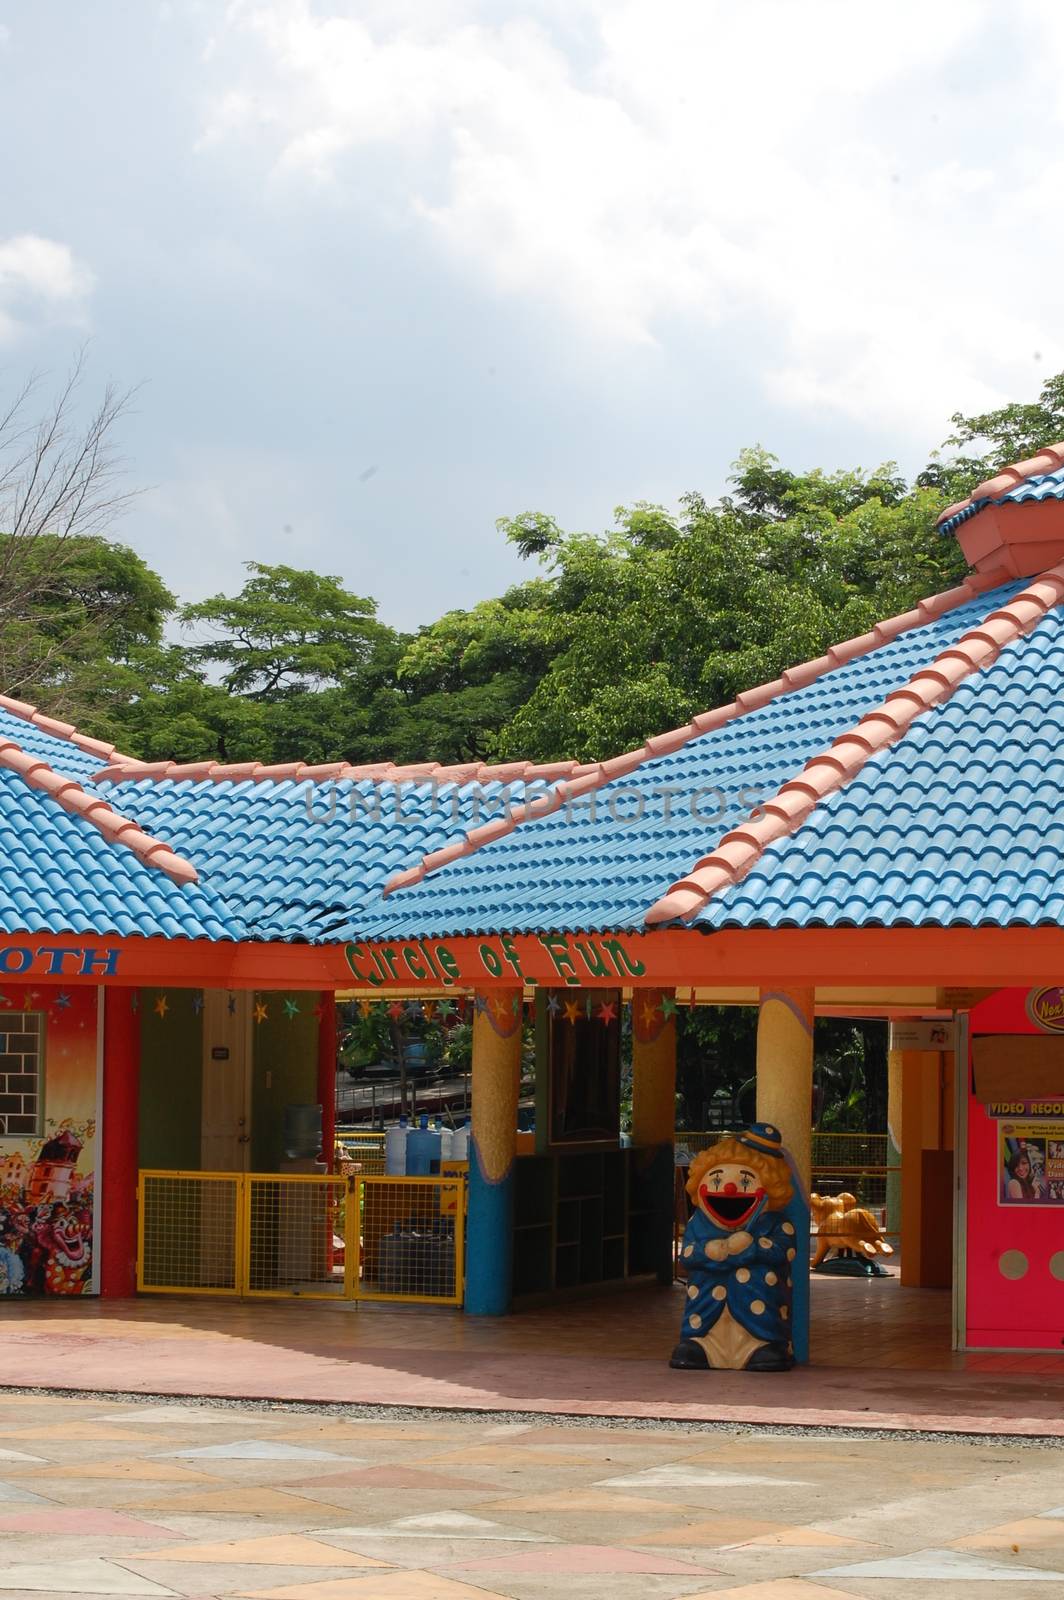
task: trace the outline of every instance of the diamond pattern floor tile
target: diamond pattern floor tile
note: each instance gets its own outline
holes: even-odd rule
[[[309,1501],[295,1493],[266,1488],[234,1487],[222,1490],[175,1494],[166,1498],[156,1498],[127,1503],[127,1510],[162,1511],[175,1515],[192,1512],[227,1515],[318,1517],[319,1521],[325,1510],[320,1503]]]
[[[132,1457],[92,1462],[64,1462],[33,1470],[23,1475],[26,1481],[46,1483],[53,1479],[101,1479],[132,1480],[145,1483],[158,1482],[190,1485],[217,1484],[220,1480],[215,1476],[164,1462]]]
[[[755,1545],[771,1545],[787,1547],[836,1548],[860,1546],[863,1542],[819,1530],[812,1527],[794,1526],[755,1519],[733,1518],[717,1518],[675,1526],[633,1536],[630,1542],[641,1547],[648,1545],[672,1546],[703,1545],[718,1549]]]
[[[114,1563],[98,1557],[89,1557],[82,1560],[35,1564],[14,1563],[0,1567],[0,1590],[10,1590],[48,1593],[69,1598],[82,1595],[131,1595],[172,1596],[174,1591],[137,1575]]]
[[[48,1498],[18,1484],[0,1481],[0,1505],[21,1504],[49,1504]]]
[[[508,1528],[496,1522],[454,1511],[441,1512],[414,1515],[371,1526],[341,1526],[329,1530],[332,1536],[350,1538],[377,1538],[393,1536],[397,1539],[464,1539],[538,1543],[553,1542],[550,1536],[518,1528]]]
[[[1025,1547],[1051,1548],[1064,1551],[1064,1522],[1047,1517],[1023,1518],[950,1541],[950,1548],[971,1550],[1018,1549],[1022,1552]]]
[[[804,1487],[808,1481],[768,1477],[760,1475],[689,1467],[685,1464],[656,1466],[631,1475],[611,1477],[600,1481],[595,1487],[652,1489],[661,1488],[755,1488]]]
[[[812,1576],[822,1578],[858,1578],[862,1579],[897,1578],[921,1581],[951,1580],[957,1582],[990,1581],[1013,1582],[1052,1582],[1064,1585],[1064,1572],[1028,1567],[1017,1562],[1007,1563],[963,1551],[933,1548],[901,1555],[820,1570]]]
[[[385,1566],[383,1562],[301,1535],[273,1535],[233,1541],[199,1544],[192,1543],[136,1553],[138,1561],[162,1561],[219,1564],[355,1567],[373,1568]]]
[[[409,1571],[404,1573],[386,1574],[370,1579],[345,1579],[245,1591],[248,1600],[506,1600],[497,1591],[426,1572]]]
[[[116,1511],[91,1508],[51,1507],[0,1514],[0,1533],[38,1533],[42,1535],[80,1534],[85,1536],[102,1535],[157,1539],[160,1531],[157,1525]]]
[[[673,1574],[681,1576],[707,1576],[713,1569],[673,1558],[616,1546],[577,1544],[546,1547],[525,1553],[484,1557],[454,1564],[458,1572],[491,1571],[499,1575],[524,1573],[536,1575],[578,1573],[613,1574]]]
[[[161,1458],[175,1457],[183,1459],[261,1461],[322,1461],[340,1463],[350,1459],[333,1452],[316,1450],[283,1442],[279,1440],[246,1439],[237,1441],[158,1452]]]

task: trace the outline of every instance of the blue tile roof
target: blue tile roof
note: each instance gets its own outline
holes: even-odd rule
[[[109,840],[91,820],[66,811],[53,797],[31,786],[18,774],[0,765],[0,930],[6,932],[88,933],[217,939],[231,937],[229,917],[216,895],[201,885],[180,886],[162,871],[144,862],[127,846]],[[51,741],[71,749],[67,741]]]
[[[1025,586],[1017,581],[990,592],[797,689],[694,740],[672,754],[653,759],[596,792],[594,817],[586,795],[572,810],[520,824],[515,830],[363,910],[359,930],[367,937],[445,936],[505,932],[641,930],[647,908],[748,813],[755,797],[765,799],[906,678]],[[718,791],[725,801],[724,814],[714,820]],[[692,796],[701,814],[692,815]]]
[[[1064,669],[1064,612],[1051,610],[1028,636],[1008,645],[991,667],[963,681],[949,701],[917,718],[904,738],[872,758],[850,783],[823,799],[795,833],[768,847],[748,876],[709,901],[693,922],[706,930],[732,927],[1064,925],[1064,752],[1058,734]]]
[[[12,741],[28,753],[46,762],[56,770],[84,785],[104,765],[101,756],[83,750],[71,740],[48,732],[26,718],[17,715],[0,706],[0,741]]]
[[[1064,468],[1049,473],[1036,475],[1025,479],[999,496],[985,497],[975,501],[940,525],[940,532],[944,534],[953,532],[962,524],[976,515],[987,505],[1019,504],[1032,501],[1036,502],[1049,499],[1064,499]]]
[[[316,784],[307,781],[145,780],[99,784],[100,793],[119,811],[196,863],[202,885],[224,906],[228,937],[322,943],[348,940],[362,933],[362,907],[376,902],[385,881],[498,813],[503,786],[495,782],[463,787],[408,781],[402,783],[341,780]],[[509,792],[520,800],[524,786],[514,783]]]

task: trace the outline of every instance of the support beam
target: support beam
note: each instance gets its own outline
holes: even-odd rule
[[[471,1315],[503,1315],[510,1309],[512,1280],[514,1170],[522,1043],[522,990],[508,987],[477,995],[473,1027],[471,1143],[470,1147],[465,1310]]]
[[[886,1221],[887,1233],[901,1240],[903,1223],[901,1163],[902,1159],[903,1091],[903,1052],[892,1048],[888,1055],[887,1156],[888,1173],[886,1183]]]
[[[317,1078],[317,1097],[322,1109],[322,1140],[321,1159],[325,1161],[327,1171],[333,1172],[335,1163],[336,1079],[337,1055],[337,1015],[334,991],[323,991],[319,997],[320,1007],[318,1041]]]
[[[810,988],[761,991],[757,1035],[757,1119],[778,1127],[806,1186],[811,1186],[814,990]]]
[[[101,1195],[100,1296],[120,1299],[134,1295],[136,1288],[137,1202],[139,1124],[140,1012],[134,1008],[138,991],[124,987],[110,987],[104,993]]]
[[[632,1138],[634,1144],[645,1146],[672,1143],[675,1129],[676,1073],[676,1016],[673,990],[636,988],[632,1000],[633,1080],[632,1087]]]

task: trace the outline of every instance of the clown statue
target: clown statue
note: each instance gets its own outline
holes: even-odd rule
[[[788,1370],[794,1363],[792,1340],[792,1266],[796,1258],[799,1232],[786,1212],[796,1197],[796,1182],[778,1130],[766,1123],[754,1123],[744,1134],[725,1138],[693,1160],[686,1189],[695,1208],[684,1237],[682,1258],[687,1280],[687,1296],[680,1342],[671,1354],[670,1367],[684,1369],[742,1369],[761,1372]]]

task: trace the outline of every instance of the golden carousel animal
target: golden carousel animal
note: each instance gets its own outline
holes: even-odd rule
[[[810,1197],[811,1216],[816,1229],[816,1253],[812,1263],[813,1271],[818,1268],[832,1250],[852,1252],[856,1256],[874,1260],[877,1254],[891,1255],[894,1249],[884,1237],[882,1230],[870,1211],[858,1206],[856,1197],[849,1192],[832,1197],[812,1193]]]

